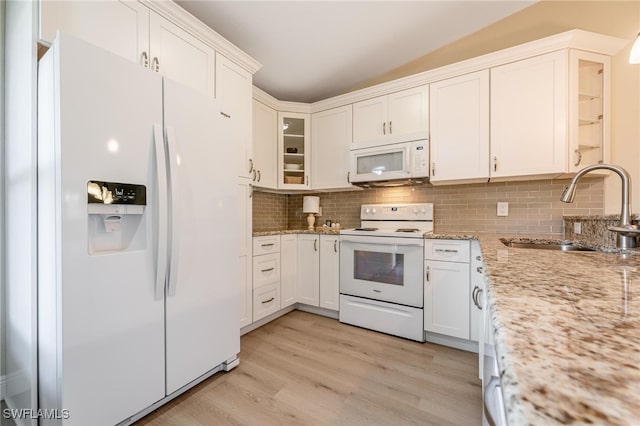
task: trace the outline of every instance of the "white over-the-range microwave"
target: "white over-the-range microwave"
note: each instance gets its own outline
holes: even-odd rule
[[[415,183],[426,182],[429,174],[428,166],[429,162],[429,154],[428,139],[415,141],[350,150],[350,182],[357,185],[374,186],[378,183],[382,186],[387,183],[393,185],[401,185],[409,183]]]

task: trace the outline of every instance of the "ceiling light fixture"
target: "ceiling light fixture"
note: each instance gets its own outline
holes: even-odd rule
[[[630,52],[629,61],[630,64],[640,64],[640,33],[638,33],[638,34]]]

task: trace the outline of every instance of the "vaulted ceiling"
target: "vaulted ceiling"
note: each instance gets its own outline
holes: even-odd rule
[[[523,0],[465,1],[452,0],[430,1],[229,1],[177,0],[178,4],[264,65],[254,76],[254,84],[280,100],[304,102],[313,102],[343,93],[367,81],[472,33],[535,3]]]

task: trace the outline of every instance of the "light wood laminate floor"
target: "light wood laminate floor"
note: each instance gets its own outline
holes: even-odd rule
[[[336,320],[296,310],[242,337],[241,342],[240,365],[229,373],[219,373],[139,421],[137,425],[275,425],[286,424],[309,425],[371,425],[436,424],[481,425],[481,385],[478,376],[477,354],[426,343],[419,343],[343,324]]]

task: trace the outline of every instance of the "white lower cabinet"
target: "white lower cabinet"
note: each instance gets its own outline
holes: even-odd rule
[[[244,327],[252,323],[252,236],[251,232],[252,228],[252,211],[251,194],[252,188],[248,179],[238,178],[238,184],[237,188],[239,205],[238,210],[240,218],[239,220],[238,239],[240,244],[239,257],[239,296],[240,328]]]
[[[253,290],[253,310],[254,322],[276,312],[280,309],[280,282],[269,284]]]
[[[299,234],[286,234],[282,235],[253,237],[253,260],[252,267],[253,285],[248,297],[252,297],[252,311],[253,323],[280,310],[298,303],[335,311],[339,311],[339,252],[340,248],[339,235]],[[242,321],[242,327],[251,323],[251,311],[248,312],[249,321]]]
[[[298,267],[297,302],[319,307],[320,257],[320,236],[316,234],[298,234]]]
[[[297,280],[297,302],[308,305],[338,311],[339,307],[339,235],[298,234],[298,254],[297,265],[298,269]]]
[[[277,312],[280,308],[280,241],[280,235],[275,236],[253,237],[253,244],[254,251],[253,262],[253,322],[257,321],[273,313]]]
[[[320,264],[319,301],[320,307],[337,311],[339,310],[339,273],[340,243],[338,235],[320,235]]]
[[[483,271],[484,267],[481,255],[480,248],[478,241],[471,241],[471,259],[470,282],[470,291],[471,293],[469,307],[470,305],[470,340],[478,342],[482,329],[482,312],[484,308],[483,296],[485,287]]]
[[[298,247],[298,235],[294,234],[281,235],[280,244],[281,258],[280,277],[281,301],[281,309],[295,304],[297,300]]]
[[[470,336],[470,310],[469,306],[470,288],[469,241],[459,240],[425,240],[425,281],[424,304],[424,327],[426,331],[468,340]]]

